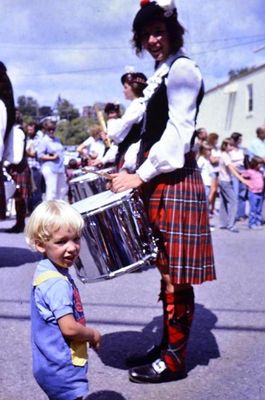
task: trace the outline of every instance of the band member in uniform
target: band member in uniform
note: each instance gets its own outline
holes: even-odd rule
[[[0,61],[0,220],[6,219],[6,200],[4,180],[3,167],[3,159],[5,147],[7,146],[7,140],[15,122],[15,105],[12,84],[7,73],[7,69],[3,62]]]
[[[161,273],[161,286],[160,299],[162,300],[164,316],[163,320],[164,330],[161,343],[153,347],[141,357],[130,357],[127,362],[135,366],[129,370],[130,380],[141,383],[150,382],[157,383],[181,379],[186,376],[185,364],[187,343],[194,313],[194,300],[193,285],[216,279],[208,217],[207,202],[201,176],[192,150],[193,146],[196,118],[200,102],[203,96],[203,83],[200,71],[196,64],[182,50],[184,30],[177,18],[177,11],[173,2],[159,0],[151,2],[144,0],[133,22],[133,41],[137,54],[147,51],[155,60],[155,73],[148,81],[148,94],[149,98],[144,119],[145,123],[141,138],[140,150],[138,156],[138,167],[135,173],[130,174],[124,171],[113,175],[112,190],[118,192],[133,188],[141,188],[147,204],[150,220],[159,238],[159,252],[156,263]]]
[[[116,164],[119,170],[121,168],[124,162],[124,158],[127,151],[132,144],[139,142],[143,116],[145,109],[145,102],[143,96],[143,91],[147,85],[147,78],[143,73],[135,72],[136,73],[130,72],[125,74],[120,78],[123,85],[125,98],[131,101],[131,103],[128,107],[123,115],[120,119],[112,120],[109,122],[108,131],[108,136],[112,139],[115,144],[118,144],[118,150],[116,158]]]
[[[131,145],[139,142],[142,123],[141,123],[145,109],[145,102],[143,98],[143,91],[147,85],[147,78],[143,73],[135,72],[129,72],[122,75],[121,80],[125,98],[131,102],[130,104],[124,113],[120,118],[113,118],[108,120],[107,134],[113,143],[110,149],[101,160],[100,157],[90,164],[96,166],[103,166],[109,163],[115,163],[119,171],[124,162],[124,156]],[[138,151],[138,146],[135,146],[129,153],[129,157],[127,157],[127,168],[129,168],[135,158],[134,156]]]

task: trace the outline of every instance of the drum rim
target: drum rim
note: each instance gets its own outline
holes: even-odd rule
[[[101,211],[102,207],[110,206],[116,203],[118,204],[120,202],[126,197],[131,197],[131,195],[135,192],[131,189],[119,193],[115,193],[110,190],[98,193],[85,199],[83,199],[79,201],[72,204],[72,205],[81,215],[84,214],[88,214],[93,212],[97,210],[97,209]],[[87,209],[83,211],[83,205],[90,203],[92,204],[93,199],[95,202],[94,207],[92,208]],[[96,203],[97,198],[103,197],[104,195],[109,201],[104,203],[100,202],[101,203]],[[108,197],[111,193],[114,197]]]

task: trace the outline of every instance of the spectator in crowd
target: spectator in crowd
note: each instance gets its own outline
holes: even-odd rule
[[[219,166],[219,162],[221,154],[221,151],[218,145],[219,134],[213,132],[208,135],[207,140],[208,145],[211,147],[210,161],[212,166],[213,172],[212,180],[212,184],[209,201],[210,215],[213,215],[215,210],[215,203],[218,191],[218,186]]]
[[[16,222],[14,226],[6,230],[7,233],[20,233],[24,231],[26,214],[27,214],[27,203],[28,199],[31,194],[32,187],[30,169],[28,165],[26,153],[26,136],[23,130],[22,125],[23,122],[21,114],[17,111],[15,124],[13,128],[14,145],[13,147],[12,162],[7,164],[7,172],[9,173],[16,184],[16,190],[14,195],[15,203],[16,218]],[[7,155],[7,160],[12,158]]]
[[[230,153],[233,149],[233,144],[231,138],[227,138],[222,142],[221,149],[220,166],[219,179],[220,201],[220,229],[227,229],[232,232],[239,232],[235,225],[236,220],[237,208],[237,198],[234,189],[233,190],[232,177],[233,175],[237,177],[242,183],[248,186],[248,182],[243,178],[233,165],[231,160]]]
[[[248,197],[250,206],[248,225],[250,229],[260,229],[262,222],[262,209],[264,197],[264,179],[261,170],[263,163],[263,159],[259,157],[255,156],[249,161],[249,167],[247,170],[243,171],[242,176],[248,180],[249,184],[249,193]]]
[[[264,164],[265,162],[265,125],[262,125],[256,129],[256,133],[257,137],[254,139],[253,140],[248,148],[248,152],[250,156],[250,158],[254,156],[257,156],[262,158]]]
[[[244,169],[244,163],[246,152],[246,150],[241,146],[242,142],[242,134],[237,132],[232,132],[231,136],[233,147],[230,153],[230,157],[233,165],[240,174]],[[233,175],[232,177],[233,187],[237,197],[238,203],[237,215],[236,219],[241,221],[246,219],[246,209],[247,189],[238,178]]]
[[[30,168],[32,181],[32,191],[31,195],[28,200],[28,211],[31,213],[38,204],[42,202],[42,182],[43,176],[41,172],[41,168],[40,163],[38,159],[37,151],[38,145],[41,139],[40,135],[37,135],[37,126],[35,122],[31,122],[26,125],[26,133],[27,137],[26,144],[26,151],[28,162]]]
[[[7,70],[4,64],[0,61],[0,220],[4,220],[6,217],[6,201],[4,180],[3,169],[3,158],[5,145],[7,142],[8,137],[15,122],[15,109],[13,91],[11,82],[7,74]]]
[[[78,256],[80,249],[80,240],[84,223],[82,216],[65,201],[44,201],[33,211],[26,228],[26,238],[29,244],[43,256],[36,268],[33,279],[31,294],[31,326],[33,374],[38,384],[50,399],[59,400],[84,400],[87,396],[89,389],[87,374],[88,370],[88,360],[87,343],[93,348],[97,350],[100,345],[101,336],[98,330],[90,326],[86,326],[86,321],[79,292],[69,272],[69,268],[73,265]]]
[[[213,176],[213,168],[210,161],[211,152],[211,148],[207,143],[203,143],[200,147],[199,152],[199,156],[197,160],[198,167],[200,168],[201,174],[205,189],[207,199],[209,203],[209,201],[211,193]]]
[[[41,170],[44,177],[45,182],[46,190],[45,194],[46,200],[65,199],[68,189],[66,181],[64,162],[64,147],[60,139],[55,136],[56,127],[55,123],[51,121],[47,121],[44,126],[45,130],[45,134],[43,138],[39,142],[37,150],[38,158],[41,164]]]
[[[196,129],[195,143],[193,147],[194,152],[198,155],[199,153],[200,147],[203,143],[207,141],[208,133],[208,132],[205,127],[204,129],[203,127],[201,128]]]

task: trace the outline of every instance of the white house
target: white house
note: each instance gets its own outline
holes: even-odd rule
[[[238,75],[232,79],[211,89],[206,91],[204,99],[201,105],[197,123],[197,127],[205,127],[209,133],[214,132],[218,133],[221,140],[229,136],[233,132],[239,132],[243,134],[243,145],[247,146],[252,139],[256,136],[256,128],[265,123],[265,64],[262,64]]]

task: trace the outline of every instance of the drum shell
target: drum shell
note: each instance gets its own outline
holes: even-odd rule
[[[85,199],[98,193],[103,192],[107,190],[107,179],[103,177],[96,175],[91,172],[80,176],[69,181],[69,187],[74,201],[77,202],[81,200]],[[110,168],[102,170],[102,171],[110,173],[114,169]]]
[[[114,277],[139,268],[154,259],[157,253],[157,249],[152,230],[147,218],[142,201],[137,192],[131,192],[118,200],[90,212],[81,213],[85,222],[85,226],[81,242],[81,249],[79,257],[75,265],[78,277],[84,282],[93,282],[104,279],[109,279]]]
[[[12,198],[16,190],[16,184],[12,178],[8,173],[4,171],[3,173],[4,177],[5,194],[6,200],[8,200]]]

